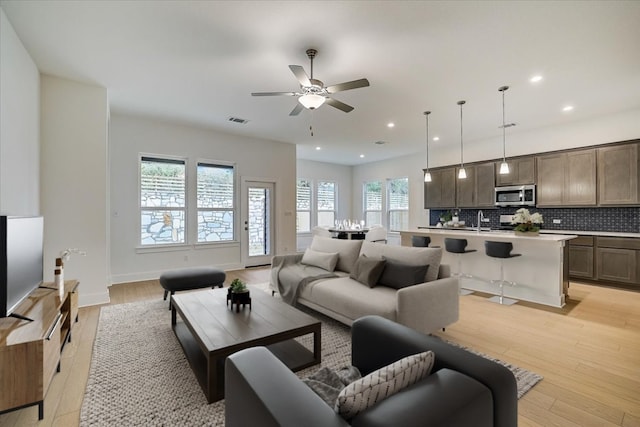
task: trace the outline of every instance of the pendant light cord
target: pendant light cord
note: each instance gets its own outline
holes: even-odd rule
[[[461,168],[464,168],[463,157],[463,117],[462,106],[467,102],[463,100],[458,102],[458,105],[460,105],[460,132],[461,152]]]
[[[424,114],[426,117],[426,166],[427,172],[429,169],[429,122],[428,117],[431,112],[429,111],[425,111]]]

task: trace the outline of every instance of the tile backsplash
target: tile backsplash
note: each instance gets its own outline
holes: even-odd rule
[[[640,207],[609,207],[587,208],[543,208],[527,207],[531,213],[537,212],[541,214],[544,220],[543,229],[586,231],[598,231],[619,232],[640,233]],[[512,208],[482,209],[484,217],[490,219],[489,223],[485,222],[481,225],[493,228],[499,228],[499,215],[513,215],[518,208]],[[458,212],[460,221],[465,221],[466,226],[476,226],[478,209],[460,209]],[[442,210],[430,209],[430,225],[437,225],[441,214],[448,210]],[[561,224],[554,224],[553,219],[560,220]]]

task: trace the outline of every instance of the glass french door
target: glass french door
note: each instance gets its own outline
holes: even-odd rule
[[[243,181],[243,208],[242,231],[243,263],[247,267],[270,264],[274,253],[275,244],[274,231],[274,196],[275,186],[273,182]]]

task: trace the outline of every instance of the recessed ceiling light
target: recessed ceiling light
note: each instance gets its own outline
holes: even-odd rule
[[[543,76],[541,75],[535,75],[531,77],[530,80],[531,83],[537,83],[543,80]]]
[[[392,128],[396,125],[392,122],[389,122],[387,125],[388,128]]]
[[[388,143],[389,142],[385,141],[379,140],[380,141],[375,141],[374,144],[377,145],[384,145]]]
[[[565,112],[569,112],[573,110],[574,108],[574,107],[570,105],[566,105],[568,106],[563,107],[562,111]]]
[[[364,154],[359,154],[361,155],[358,157],[363,158],[366,156]]]
[[[321,148],[320,146],[316,146],[315,149],[316,150],[318,151],[322,149]]]
[[[435,136],[434,138],[433,136],[433,141],[438,141],[441,139],[437,136]]]

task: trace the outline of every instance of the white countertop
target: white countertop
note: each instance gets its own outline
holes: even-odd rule
[[[614,237],[640,238],[640,233],[621,232],[601,231],[589,231],[567,230],[561,230],[543,229],[539,233],[544,234],[579,235],[577,236],[586,235],[591,236]],[[477,233],[474,228],[466,227],[462,228],[442,227],[428,226],[430,227],[421,227],[416,231],[431,230],[442,230],[458,232],[464,231]],[[503,230],[491,230],[490,233],[498,233],[503,232]],[[485,235],[489,231],[482,231]]]
[[[439,228],[435,228],[406,230],[401,230],[400,233],[416,234],[443,235],[450,235],[472,237],[514,239],[534,239],[540,241],[551,241],[556,242],[568,240],[576,238],[578,235],[556,234],[541,234],[534,236],[529,236],[519,235],[512,231],[501,230],[481,231],[479,234],[476,230],[465,228]]]
[[[619,232],[601,231],[585,231],[563,230],[541,230],[540,233],[551,234],[564,234],[587,235],[591,236],[614,237],[640,238],[640,233]]]

